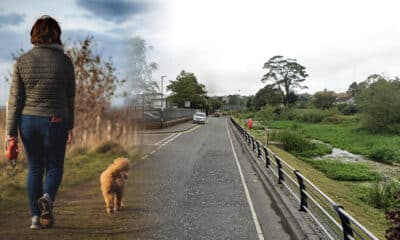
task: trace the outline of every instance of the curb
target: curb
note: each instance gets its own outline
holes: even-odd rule
[[[189,130],[197,126],[198,125],[192,125],[184,129],[179,130],[163,131],[159,131],[145,132],[143,131],[138,133],[141,134],[162,134],[177,133],[184,132]]]

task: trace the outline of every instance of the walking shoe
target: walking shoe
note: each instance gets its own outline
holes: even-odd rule
[[[44,228],[49,228],[53,226],[54,220],[52,210],[52,201],[50,197],[46,192],[38,201],[39,207],[41,211],[40,223],[43,229]]]
[[[40,221],[39,216],[33,216],[31,220],[31,224],[30,229],[35,230],[41,229]]]

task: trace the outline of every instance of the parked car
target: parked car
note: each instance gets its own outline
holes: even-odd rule
[[[206,121],[206,114],[203,112],[196,112],[195,114],[194,112],[193,119],[193,123],[203,123],[203,125]]]

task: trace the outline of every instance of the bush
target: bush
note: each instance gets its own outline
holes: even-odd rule
[[[325,155],[331,153],[332,149],[328,146],[323,144],[311,142],[310,140],[304,137],[301,133],[297,132],[284,130],[276,134],[276,138],[282,143],[285,150],[290,152],[300,157],[312,157]]]
[[[339,122],[343,120],[344,119],[340,117],[340,112],[336,109],[328,109],[324,110],[314,109],[306,109],[308,110],[297,111],[296,118],[296,120],[304,122],[315,123],[317,123],[325,121]]]
[[[388,210],[395,209],[400,209],[400,182],[392,179],[388,181],[381,184],[377,181],[366,189],[366,194],[363,198],[363,200],[372,206],[376,208]]]
[[[374,149],[373,148],[372,153],[368,156],[375,161],[380,162],[386,163],[390,164],[397,159],[398,159],[397,153],[392,149],[387,147],[379,147]]]
[[[254,118],[255,114],[255,113],[250,111],[248,112],[236,112],[235,115],[239,117],[237,118],[243,119]]]
[[[326,116],[323,120],[323,122],[328,123],[340,123],[344,121],[346,119],[343,116],[339,115],[335,115],[331,116]]]
[[[327,109],[332,107],[336,100],[337,96],[335,92],[333,91],[328,91],[325,89],[324,91],[318,92],[315,93],[314,96],[313,102],[316,107],[322,109]]]
[[[260,108],[262,109],[257,112],[256,111],[254,118],[261,121],[268,121],[273,119],[274,117],[273,108],[269,106],[264,106],[266,107]]]
[[[296,132],[283,130],[285,131],[283,131],[279,132],[277,138],[280,140],[284,147],[284,149],[290,152],[296,153],[300,153],[307,150],[312,147],[312,143],[302,135]]]
[[[358,107],[354,104],[349,104],[345,103],[343,104],[339,104],[338,103],[337,108],[342,114],[347,115],[353,115],[357,113],[358,111]]]
[[[324,173],[327,177],[335,180],[344,181],[369,181],[377,179],[379,175],[368,166],[364,164],[358,163],[349,163],[341,162],[337,160],[308,160],[309,163],[315,168],[319,170]]]
[[[284,108],[277,111],[275,109],[275,119],[278,120],[295,120],[297,117],[297,111],[295,109],[291,108]],[[276,114],[276,112],[279,112],[279,114]]]
[[[297,120],[304,122],[317,123],[322,121],[325,116],[324,112],[321,110],[314,109],[311,109],[303,111],[297,115]]]
[[[394,80],[387,80],[382,77],[379,80],[372,83],[366,88],[362,90],[357,100],[360,109],[363,114],[361,123],[363,128],[371,132],[381,133],[384,131],[396,133],[400,133],[400,82],[398,79]]]

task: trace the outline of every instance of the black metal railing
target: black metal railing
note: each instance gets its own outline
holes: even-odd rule
[[[257,140],[243,128],[233,118],[229,118],[239,132],[244,141],[248,143],[256,158],[261,161],[267,173],[272,173],[277,179],[277,183],[285,188],[296,200],[299,204],[299,210],[308,213],[311,218],[319,227],[323,231],[327,238],[334,240],[335,239],[351,240],[356,239],[367,240],[375,240],[379,239],[354,218],[347,213],[342,206],[335,202],[308,179],[301,174],[300,171],[295,169],[268,148]]]

